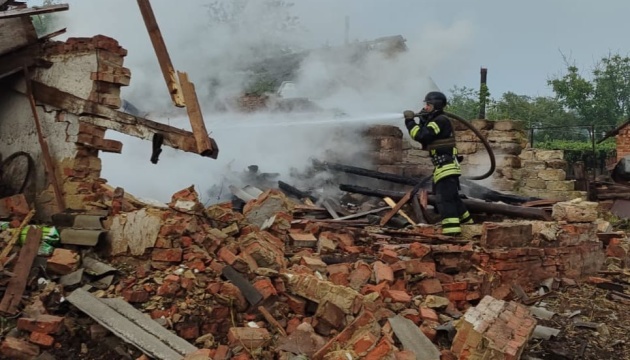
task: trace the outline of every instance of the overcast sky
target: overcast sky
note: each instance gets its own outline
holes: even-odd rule
[[[293,43],[304,48],[342,44],[344,40],[344,18],[350,16],[350,40],[369,40],[384,36],[401,35],[405,37],[410,51],[395,62],[374,58],[363,65],[364,82],[360,86],[327,93],[326,82],[357,70],[345,63],[308,59],[299,74],[298,84],[318,95],[317,100],[325,107],[342,109],[354,116],[374,116],[372,122],[382,123],[388,118],[398,125],[402,124],[400,113],[406,109],[418,109],[427,87],[426,77],[430,76],[445,91],[455,86],[478,87],[480,67],[487,67],[490,92],[496,98],[509,91],[525,95],[553,95],[546,83],[549,77],[564,73],[563,53],[583,70],[591,68],[596,61],[610,52],[628,55],[630,47],[627,37],[630,32],[630,0],[543,0],[525,1],[503,0],[295,0],[294,14],[299,16],[303,30],[282,35]],[[260,165],[261,170],[287,174],[291,167],[304,166],[310,157],[319,155],[329,147],[348,152],[359,150],[350,146],[362,143],[351,137],[334,138],[330,126],[313,126],[273,127],[265,125],[273,121],[285,123],[297,121],[295,117],[280,119],[265,114],[250,118],[241,114],[228,118],[204,110],[208,127],[221,149],[218,161],[166,148],[157,166],[149,163],[151,143],[108,131],[107,138],[124,141],[123,154],[103,154],[103,175],[113,186],[122,186],[132,194],[168,201],[171,194],[194,183],[202,195],[213,184],[229,185],[222,177],[227,169],[240,170],[251,164]],[[223,89],[227,95],[241,86],[230,67],[235,60],[257,57],[250,47],[268,36],[262,27],[264,10],[254,8],[245,20],[240,33],[210,28],[205,0],[151,0],[176,69],[187,72],[203,98],[209,76],[218,76],[224,80]],[[172,107],[147,33],[135,0],[70,0],[70,11],[61,13],[59,27],[68,27],[68,33],[60,38],[103,34],[117,39],[129,52],[124,64],[132,71],[131,86],[123,88],[123,96],[148,112],[164,105]],[[190,128],[186,116],[178,118],[150,117],[155,120],[179,127]],[[220,129],[227,124],[237,124],[239,129]],[[253,7],[259,6],[261,0],[252,0]]]

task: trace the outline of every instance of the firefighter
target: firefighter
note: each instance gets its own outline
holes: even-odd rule
[[[409,110],[404,112],[405,124],[412,139],[419,142],[424,150],[428,150],[434,167],[433,174],[433,190],[436,195],[436,204],[437,210],[441,217],[442,233],[449,236],[456,236],[461,235],[461,224],[472,224],[473,220],[459,196],[461,169],[460,164],[461,158],[457,153],[454,129],[449,118],[443,113],[447,103],[447,97],[441,92],[433,91],[426,94],[424,101],[425,105],[419,114]],[[415,117],[419,117],[419,123],[416,123]]]

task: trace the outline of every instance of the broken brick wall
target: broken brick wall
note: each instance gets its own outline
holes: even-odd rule
[[[51,63],[50,67],[33,70],[33,80],[85,99],[114,108],[121,107],[120,87],[129,84],[130,71],[122,66],[126,51],[113,39],[102,36],[97,36],[90,38],[72,38],[65,42],[48,43],[44,50],[44,59]],[[37,106],[38,115],[56,170],[57,179],[63,192],[66,208],[77,210],[85,210],[96,196],[101,170],[101,162],[97,155],[99,150],[120,152],[122,143],[104,139],[105,129],[80,121],[80,116],[46,106]],[[28,99],[25,95],[25,83],[23,78],[17,78],[12,90],[0,90],[0,153],[5,157],[18,151],[25,151],[34,158],[36,165],[31,197],[40,218],[46,219],[57,211],[52,185],[45,172],[42,151],[38,141],[36,127]]]
[[[488,141],[496,159],[496,170],[489,180],[484,180],[483,185],[498,191],[517,193],[528,196],[560,200],[566,200],[580,197],[585,199],[586,193],[575,190],[575,181],[566,180],[566,170],[567,164],[563,157],[563,151],[526,148],[526,136],[519,121],[504,120],[500,121],[472,120],[471,123]],[[396,126],[377,125],[367,130],[364,134],[373,147],[372,158],[377,171],[410,177],[421,177],[431,174],[433,167],[428,152],[423,150],[418,142],[411,140],[408,135]],[[490,165],[488,154],[483,144],[474,132],[458,122],[453,122],[455,126],[458,152],[464,157],[462,168],[465,176],[473,176],[480,175],[489,169]]]
[[[616,136],[616,150],[617,162],[621,160],[625,156],[630,154],[630,127],[625,125],[619,132]]]

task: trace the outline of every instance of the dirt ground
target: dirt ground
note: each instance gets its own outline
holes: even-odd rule
[[[577,287],[569,288],[547,297],[542,301],[545,308],[556,313],[550,320],[539,320],[537,324],[561,330],[558,336],[549,340],[530,340],[523,358],[556,359],[630,359],[630,303],[621,303],[607,298],[608,290],[601,289],[589,284],[582,284]],[[580,326],[576,326],[576,322],[599,324],[599,327],[594,329]],[[573,316],[569,314],[576,314],[579,310],[579,314]]]

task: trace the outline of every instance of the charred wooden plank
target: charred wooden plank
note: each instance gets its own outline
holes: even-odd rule
[[[13,271],[16,274],[11,279],[0,304],[0,312],[13,315],[18,311],[18,307],[21,301],[22,296],[26,288],[29,273],[32,265],[37,253],[42,235],[42,229],[31,227],[27,233],[25,244],[21,249],[19,254],[19,258]]]
[[[163,134],[165,145],[188,152],[199,154],[196,142],[192,133],[184,130],[143,118],[124,113],[94,102],[86,100],[33,80],[33,91],[36,101],[59,108],[80,116],[79,120],[87,123],[116,131],[146,140],[152,140],[155,133]],[[202,153],[202,156],[212,156],[213,154]],[[218,151],[215,143],[212,147]]]
[[[305,191],[300,190],[297,188],[289,184],[282,181],[278,181],[278,185],[279,189],[283,191],[289,195],[292,195],[300,199],[307,199],[307,198],[314,202],[316,202],[319,200],[317,198],[313,196],[309,193]]]
[[[183,94],[189,119],[194,137],[197,145],[197,152],[203,156],[205,154],[210,157],[216,158],[218,154],[218,149],[213,149],[213,144],[208,135],[203,116],[195,88],[193,83],[189,81],[187,73],[182,72],[178,72],[181,90]]]
[[[487,213],[518,217],[544,220],[548,221],[552,220],[551,215],[542,209],[534,208],[529,208],[504,204],[491,203],[483,201],[471,199],[461,199],[471,213]],[[388,196],[394,199],[401,199],[406,193],[396,191],[373,189],[351,185],[343,184],[339,187],[344,191],[352,192],[372,196],[384,197]],[[428,203],[432,205],[436,205],[436,197],[430,194],[427,198]]]

